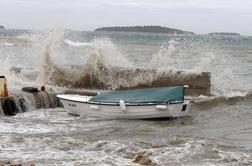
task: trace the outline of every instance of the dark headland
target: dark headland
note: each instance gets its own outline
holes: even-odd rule
[[[0,29],[5,29],[5,27],[1,25],[0,24]]]
[[[170,28],[166,27],[158,26],[116,26],[114,27],[104,27],[95,29],[95,31],[99,31],[116,32],[138,32],[155,33],[161,33],[178,34],[194,34],[193,32],[185,31],[177,29]]]

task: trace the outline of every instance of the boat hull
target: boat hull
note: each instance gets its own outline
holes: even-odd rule
[[[163,118],[170,118],[168,117],[174,118],[186,116],[191,108],[191,104],[189,100],[184,100],[184,102],[182,103],[173,104],[159,105],[155,104],[143,105],[126,105],[126,109],[122,109],[119,105],[99,104],[91,104],[87,101],[91,98],[87,96],[82,96],[82,99],[78,98],[78,95],[58,95],[58,97],[61,101],[64,107],[69,114],[80,116],[95,117],[101,118],[124,119],[140,119]]]

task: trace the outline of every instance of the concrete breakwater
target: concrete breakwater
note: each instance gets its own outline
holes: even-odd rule
[[[190,87],[186,89],[186,95],[195,96],[203,95],[210,96],[211,86],[211,74],[207,72],[203,72],[195,74],[188,73],[184,71],[175,71],[177,72],[170,71],[160,72],[155,69],[146,69],[138,68],[134,69],[130,69],[115,67],[108,70],[107,68],[102,68],[99,70],[95,70],[94,72],[86,73],[75,80],[68,77],[64,72],[59,69],[55,71],[50,79],[51,83],[61,86],[66,86],[70,88],[80,88],[102,90],[108,90],[115,89],[113,90],[142,88],[161,87],[179,85],[187,85]]]
[[[100,66],[98,70],[91,70],[91,72],[84,72],[77,76],[73,73],[68,73],[65,69],[57,68],[53,69],[50,74],[50,78],[46,77],[45,80],[48,80],[51,84],[59,86],[67,87],[70,89],[79,89],[104,90],[108,90],[133,89],[140,88],[161,87],[179,85],[187,85],[190,87],[186,89],[186,95],[195,96],[203,95],[207,96],[211,96],[211,73],[207,72],[195,73],[190,73],[183,71],[167,71],[161,72],[156,69],[133,68],[135,69],[128,68],[114,67],[109,69],[104,67],[105,66]],[[21,74],[23,68],[12,68],[11,71],[17,75]],[[32,79],[32,75],[28,75],[28,79]],[[78,67],[74,67],[80,70],[82,70]],[[33,75],[39,75],[37,73]]]
[[[134,69],[112,68],[112,75],[104,80],[100,80],[95,73],[91,73],[90,75],[86,75],[82,80],[77,82],[77,85],[87,88],[96,89],[110,89],[109,81],[117,79],[119,81],[127,82],[129,84],[121,84],[114,89],[130,89],[143,88],[162,87],[180,85],[186,85],[190,86],[186,90],[186,95],[195,96],[203,95],[210,96],[210,89],[211,85],[210,82],[211,76],[209,72],[204,72],[197,74],[190,74],[186,72],[182,71],[178,71],[172,74],[169,72],[158,73],[158,71],[154,69],[150,70],[144,69]],[[134,84],[131,84],[130,81],[134,82],[134,80],[142,78],[141,77],[145,79]],[[128,73],[125,76],[124,73]],[[106,75],[106,73],[103,74]]]
[[[32,91],[13,91],[9,94],[14,97],[15,100],[18,105],[20,111],[23,112],[27,110],[28,109],[42,109],[59,107],[61,106],[59,101],[56,96],[56,93],[52,92],[38,90],[37,88],[27,87],[25,88],[28,88]]]

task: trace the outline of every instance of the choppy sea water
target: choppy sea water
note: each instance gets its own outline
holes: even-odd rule
[[[11,160],[32,163],[39,165],[139,165],[133,162],[137,156],[143,154],[147,156],[157,165],[252,165],[252,99],[251,95],[252,87],[252,38],[241,36],[209,36],[205,35],[191,36],[158,34],[128,33],[84,32],[65,31],[59,30],[45,32],[37,31],[6,30],[1,32],[0,57],[1,66],[0,73],[7,76],[10,90],[19,89],[24,86],[39,86],[44,84],[58,92],[62,91],[65,87],[60,87],[51,83],[50,80],[43,80],[43,74],[48,73],[44,67],[44,49],[50,45],[50,57],[56,65],[66,67],[76,65],[80,66],[84,65],[89,57],[98,52],[104,56],[104,63],[116,66],[132,67],[133,66],[156,67],[161,69],[186,70],[193,72],[209,71],[212,75],[212,92],[216,97],[207,97],[201,96],[194,99],[194,104],[189,116],[170,121],[122,120],[108,120],[84,117],[74,117],[67,114],[63,108],[53,109],[44,109],[36,110],[31,107],[29,111],[12,117],[0,116],[0,160]],[[17,74],[13,67],[23,69]],[[11,36],[11,40],[5,40]]]

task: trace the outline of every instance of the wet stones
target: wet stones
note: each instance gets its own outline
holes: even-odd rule
[[[155,162],[150,159],[150,157],[144,154],[138,154],[133,161],[133,162],[143,165],[150,166],[154,166],[157,164]]]
[[[23,164],[9,161],[0,161],[0,166],[35,166],[35,164]]]

